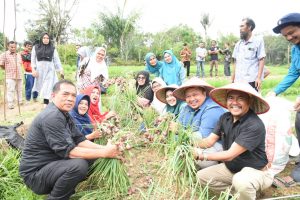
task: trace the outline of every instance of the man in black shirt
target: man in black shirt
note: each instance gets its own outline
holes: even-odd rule
[[[267,170],[268,162],[265,150],[265,136],[266,132],[263,122],[257,115],[269,111],[269,106],[267,102],[263,100],[259,93],[247,83],[233,83],[222,87],[212,90],[210,94],[211,98],[217,103],[229,111],[221,116],[212,134],[208,137],[200,141],[195,145],[201,148],[195,148],[194,152],[196,159],[201,160],[223,161],[223,163],[206,168],[197,172],[197,177],[201,184],[208,184],[210,188],[214,190],[223,191],[232,186],[235,191],[239,195],[239,199],[256,199],[256,192],[265,189],[272,185],[273,177]],[[209,148],[221,138],[224,151],[207,154],[204,148]]]
[[[63,79],[54,85],[52,96],[53,103],[49,104],[33,121],[27,135],[20,165],[20,174],[26,185],[38,194],[49,194],[47,199],[68,199],[75,192],[75,188],[86,176],[90,165],[93,159],[102,158],[116,158],[121,154],[116,145],[109,144],[102,146],[92,143],[84,137],[75,126],[68,112],[72,109],[75,103],[76,93],[76,86],[71,82]]]

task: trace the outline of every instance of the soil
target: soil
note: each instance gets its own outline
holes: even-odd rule
[[[129,151],[128,160],[125,164],[127,165],[128,171],[132,184],[133,194],[126,197],[126,199],[140,199],[141,197],[139,191],[141,191],[146,195],[152,183],[158,181],[162,179],[157,173],[160,168],[162,163],[161,161],[165,159],[156,149],[144,147],[140,147],[139,149],[134,149]],[[18,128],[18,132],[22,135],[26,135],[29,126],[34,117],[43,109],[43,104],[39,102],[30,102],[30,103],[22,105],[20,107],[21,114],[20,115],[18,107],[11,110],[6,108],[6,120],[4,120],[3,109],[3,104],[0,103],[1,114],[0,119],[0,125],[11,125],[19,122],[23,120],[24,124]],[[287,188],[279,188],[271,187],[263,191],[260,195],[259,199],[264,199],[291,195],[300,194],[300,185]],[[277,176],[281,177],[288,176],[291,172],[291,171],[295,166],[295,162],[289,162],[284,171]],[[299,199],[300,197],[296,198],[291,199]],[[283,199],[288,199],[286,198],[280,198]]]

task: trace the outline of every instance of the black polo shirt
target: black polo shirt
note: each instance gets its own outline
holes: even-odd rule
[[[225,162],[226,167],[232,172],[235,173],[239,172],[242,168],[247,167],[251,167],[257,169],[261,169],[268,163],[266,154],[265,149],[265,127],[261,119],[251,110],[250,110],[237,121],[233,123],[233,117],[230,112],[223,114],[220,119],[213,132],[219,136],[223,142],[223,146],[224,150],[228,150],[234,142],[242,146],[247,149],[246,151],[235,158],[231,161]]]
[[[24,178],[28,177],[30,174],[34,173],[43,167],[51,162],[66,159],[70,159],[69,156],[70,151],[78,144],[86,139],[84,135],[80,133],[73,122],[68,113],[64,113],[57,108],[53,103],[50,103],[34,120],[32,123],[25,140],[25,146],[23,151],[21,160],[20,165],[20,175]]]

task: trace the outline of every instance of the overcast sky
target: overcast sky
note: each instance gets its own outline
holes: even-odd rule
[[[247,17],[253,18],[256,23],[256,27],[254,31],[257,33],[272,33],[272,29],[276,24],[278,19],[284,15],[291,12],[300,12],[300,0],[209,0],[132,0],[128,0],[125,9],[125,14],[134,11],[140,13],[140,18],[138,22],[141,31],[146,32],[156,32],[166,30],[173,26],[181,24],[186,24],[193,28],[198,33],[203,35],[204,32],[200,24],[201,13],[208,13],[212,17],[213,21],[208,33],[211,37],[217,39],[221,34],[225,35],[232,33],[238,36],[240,23],[242,18]],[[97,19],[97,13],[108,10],[115,13],[118,4],[123,7],[124,0],[80,0],[78,7],[77,12],[72,21],[71,25],[78,28],[87,27]],[[26,37],[24,26],[28,19],[33,19],[38,17],[37,4],[38,0],[16,0],[17,4],[20,4],[17,14],[17,18],[16,41],[23,41]],[[13,4],[13,0],[6,0],[6,11],[5,34],[9,36],[9,39],[13,39],[14,21]],[[3,31],[3,6],[4,0],[0,0],[0,30]]]

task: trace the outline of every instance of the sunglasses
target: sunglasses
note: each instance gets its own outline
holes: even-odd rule
[[[147,78],[146,77],[142,76],[137,77],[138,80],[142,80]]]

